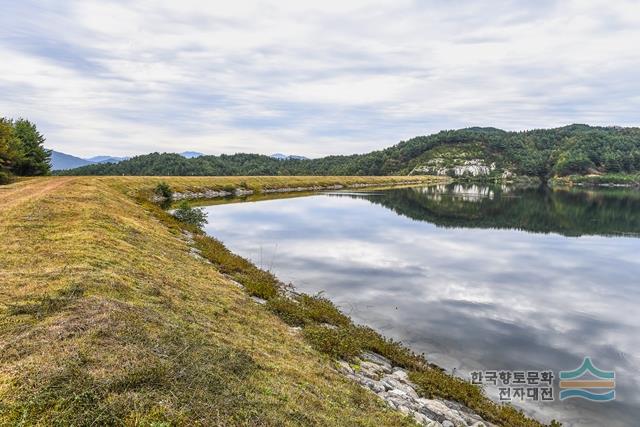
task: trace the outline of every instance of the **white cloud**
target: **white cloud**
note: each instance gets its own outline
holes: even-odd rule
[[[640,3],[633,1],[489,1],[309,2],[111,1],[88,0],[59,2],[27,1],[6,5],[0,21],[0,91],[0,113],[10,116],[27,116],[41,125],[52,148],[80,155],[125,154],[193,149],[209,153],[242,151],[268,153],[277,151],[316,156],[335,153],[363,152],[391,145],[399,140],[444,129],[478,125],[516,129],[557,126],[574,122],[601,124],[638,125],[640,84],[636,77],[640,61]]]

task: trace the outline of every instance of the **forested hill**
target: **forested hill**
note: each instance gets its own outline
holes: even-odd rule
[[[209,156],[188,159],[176,154],[152,154],[140,156],[115,164],[97,164],[62,172],[68,175],[375,175],[432,174],[459,176],[476,176],[501,177],[517,175],[537,176],[544,178],[576,174],[633,173],[640,171],[640,128],[596,127],[585,125],[571,125],[566,127],[518,132],[509,132],[493,128],[471,128],[441,132],[432,135],[416,137],[386,149],[365,154],[345,156],[331,156],[318,159],[302,159],[279,160],[267,156],[252,154]]]

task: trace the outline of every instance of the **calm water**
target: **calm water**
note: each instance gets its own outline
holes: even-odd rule
[[[468,379],[472,370],[574,370],[586,355],[591,357],[598,368],[616,371],[616,401],[598,404],[578,399],[552,403],[525,402],[519,405],[542,420],[559,419],[567,425],[640,426],[640,193],[629,190],[587,191],[560,191],[451,185],[361,192],[326,193],[303,197],[208,206],[209,224],[206,231],[224,241],[230,249],[250,259],[306,293],[323,292],[359,323],[370,325],[387,336],[400,340],[435,363]]]

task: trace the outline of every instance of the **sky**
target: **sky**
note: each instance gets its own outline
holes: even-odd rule
[[[471,126],[491,126],[511,130],[555,127],[573,123],[630,126],[640,126],[640,0],[486,0],[364,1],[360,0],[286,1],[244,1],[0,0],[0,116],[29,118],[47,136],[47,147],[79,156],[136,154],[193,150],[211,154],[246,152],[268,154],[279,152],[316,157],[332,154],[362,153],[386,147],[417,135]]]

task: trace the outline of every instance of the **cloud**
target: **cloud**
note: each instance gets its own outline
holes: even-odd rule
[[[7,2],[0,17],[0,89],[0,111],[4,116],[28,116],[42,127],[52,148],[81,155],[126,154],[192,149],[212,154],[238,151],[268,153],[279,151],[314,156],[363,152],[395,144],[399,140],[444,129],[478,125],[517,129],[548,127],[578,122],[597,124],[638,125],[640,86],[636,76],[640,60],[635,48],[640,42],[640,5],[633,1],[544,1],[492,0],[481,4],[469,0],[452,2],[438,1],[212,2],[195,0],[171,1],[33,1]]]

